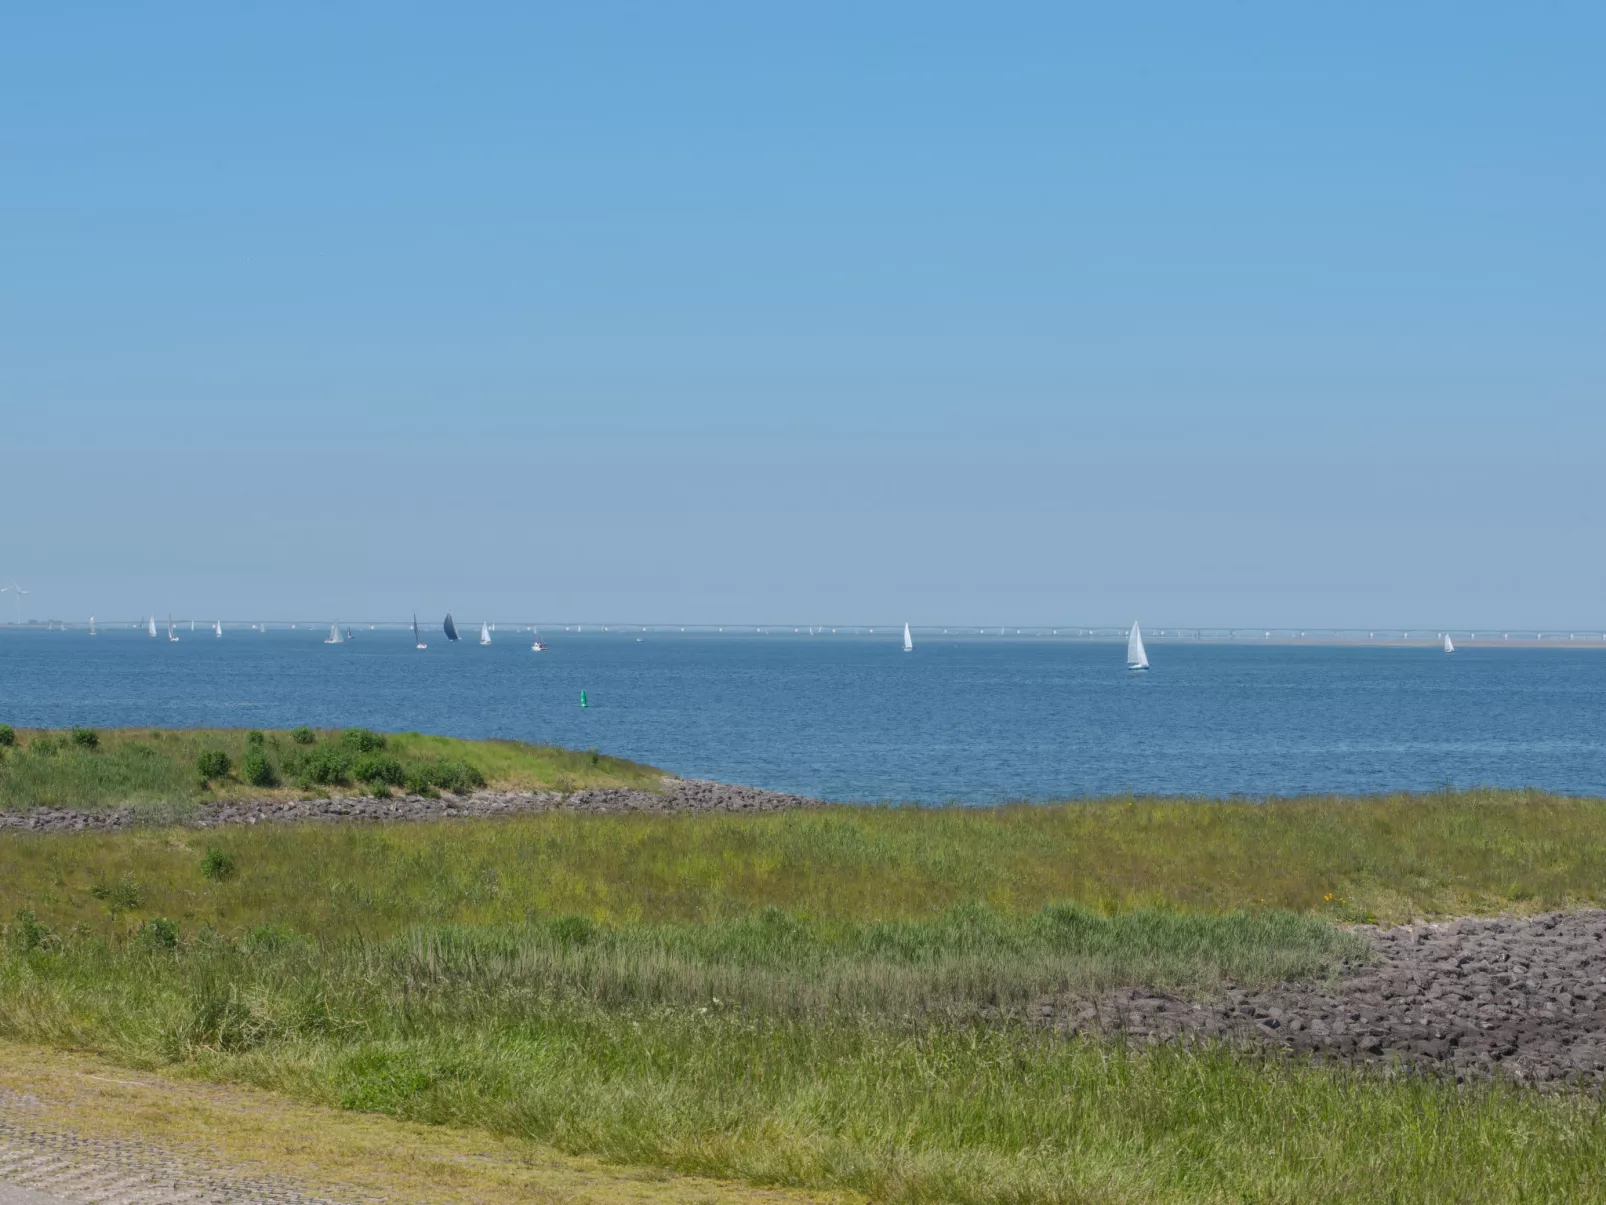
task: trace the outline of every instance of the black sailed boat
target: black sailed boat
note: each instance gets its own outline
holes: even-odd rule
[[[448,611],[444,621],[444,631],[446,636],[449,641],[458,641],[459,637],[451,615]]]

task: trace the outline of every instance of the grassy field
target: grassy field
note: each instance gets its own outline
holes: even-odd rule
[[[596,754],[508,741],[469,741],[417,733],[376,734],[361,730],[299,730],[300,741],[291,732],[214,729],[176,730],[74,730],[63,732],[15,730],[11,746],[0,745],[0,809],[16,811],[42,807],[100,810],[126,805],[155,818],[178,819],[200,802],[395,790],[446,790],[475,788],[575,790],[606,785],[658,790],[661,773],[647,766]],[[221,770],[203,777],[202,758],[222,756]],[[252,782],[252,764],[262,768]]]
[[[1255,804],[1146,801],[974,810],[839,808],[752,818],[548,814],[448,823],[0,836],[0,1037],[97,1052],[120,1063],[276,1090],[309,1103],[470,1129],[630,1166],[904,1202],[1565,1201],[1606,1198],[1606,1116],[1598,1100],[1290,1063],[1217,1049],[1131,1049],[1039,1031],[1026,1021],[1034,999],[1123,983],[1199,992],[1220,981],[1326,974],[1360,949],[1335,920],[1523,910],[1602,902],[1606,881],[1606,803],[1518,792]]]
[[[0,917],[29,906],[59,929],[81,922],[104,929],[107,890],[126,879],[137,886],[141,904],[123,910],[130,921],[153,914],[233,932],[270,922],[326,937],[386,937],[413,923],[506,925],[572,914],[605,923],[701,922],[742,917],[769,906],[819,921],[925,920],[959,905],[982,905],[1004,916],[1036,913],[1052,902],[1073,902],[1107,914],[1147,907],[1205,913],[1273,907],[1342,921],[1540,910],[1606,901],[1606,802],[1517,792],[1253,803],[1137,801],[982,809],[838,808],[755,817],[541,814],[483,823],[241,827],[211,832],[151,829],[122,834],[12,834],[0,848]],[[233,858],[238,873],[221,884],[202,877],[201,862],[211,846]]]

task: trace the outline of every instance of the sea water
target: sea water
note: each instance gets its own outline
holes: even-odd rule
[[[241,628],[153,640],[136,631],[0,630],[0,721],[20,726],[353,726],[556,743],[634,758],[679,773],[839,800],[984,803],[1120,793],[1283,795],[1316,792],[1370,792],[1492,785],[1606,795],[1606,651],[1464,648],[1449,656],[1435,648],[1150,643],[1151,672],[1127,672],[1124,643],[994,636],[922,637],[907,655],[898,630],[884,636],[720,635],[542,630],[550,651],[532,654],[528,634],[499,633],[490,647],[430,634],[428,650],[415,650],[410,631],[358,631],[350,644],[324,645],[322,629],[259,633]]]

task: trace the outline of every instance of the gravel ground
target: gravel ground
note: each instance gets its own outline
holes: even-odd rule
[[[572,793],[483,791],[432,798],[409,795],[381,799],[366,796],[203,804],[180,823],[200,827],[239,823],[372,820],[381,821],[433,820],[448,817],[478,817],[558,810],[601,813],[624,812],[754,814],[826,806],[821,800],[702,780],[665,778],[662,793],[623,789],[599,789]],[[49,809],[0,814],[0,828],[45,831],[131,828],[146,823],[134,809],[125,808],[102,812]]]
[[[1230,985],[1217,999],[1200,1003],[1143,991],[1126,991],[1096,1002],[1043,1003],[1038,1018],[1070,1029],[1121,1033],[1138,1038],[1160,1040],[1194,1036],[1269,1044],[1316,1057],[1363,1063],[1396,1062],[1462,1079],[1498,1076],[1533,1084],[1583,1083],[1598,1091],[1606,1084],[1606,911],[1591,910],[1521,919],[1471,919],[1382,930],[1365,928],[1377,954],[1373,963],[1347,969],[1328,983],[1284,983],[1256,991]]]

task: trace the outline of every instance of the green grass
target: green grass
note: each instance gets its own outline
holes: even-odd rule
[[[143,888],[143,912],[238,932],[269,921],[325,936],[387,936],[412,924],[523,924],[527,919],[573,914],[611,923],[697,922],[746,915],[768,906],[818,919],[921,920],[961,904],[982,904],[1001,914],[1035,913],[1049,902],[1069,900],[1109,914],[1151,906],[1205,913],[1272,907],[1344,920],[1530,911],[1606,901],[1606,802],[1523,793],[1472,793],[1356,799],[1312,799],[1261,804],[1143,801],[979,809],[834,808],[761,817],[541,814],[490,821],[387,825],[238,827],[208,832],[151,829],[124,834],[10,834],[0,846],[0,918],[28,906],[60,928],[105,917],[90,888],[130,878]],[[209,845],[234,857],[238,874],[225,884],[204,880],[199,867]]]
[[[78,937],[0,956],[0,1037],[97,1051],[131,1067],[176,1067],[203,1078],[246,1083],[341,1108],[489,1130],[623,1163],[772,1185],[857,1190],[878,1201],[913,1202],[1454,1201],[1580,1201],[1606,1193],[1606,1117],[1598,1100],[1351,1072],[1209,1048],[1139,1050],[941,1012],[908,1017],[839,1004],[798,1015],[760,1001],[706,997],[698,1004],[618,998],[529,962],[523,975],[465,945],[433,955],[415,939],[327,944],[264,933],[248,940],[194,939],[175,950]]]
[[[0,810],[20,811],[43,807],[98,811],[126,805],[153,819],[180,819],[199,802],[291,797],[333,790],[360,792],[351,770],[359,754],[337,730],[319,730],[311,747],[295,743],[288,732],[267,731],[260,747],[283,785],[276,789],[250,785],[241,775],[249,748],[246,730],[212,729],[170,730],[102,730],[93,749],[73,742],[68,733],[18,730],[16,747],[0,751]],[[508,741],[470,741],[415,733],[383,734],[384,748],[373,753],[394,760],[403,771],[468,766],[492,788],[504,790],[553,789],[566,792],[598,786],[658,790],[662,773],[650,767],[598,754]],[[297,773],[298,764],[323,750],[346,762],[345,773],[319,783]],[[212,750],[226,754],[233,768],[228,775],[203,784],[197,769],[197,757]]]
[[[760,817],[544,814],[475,822],[0,835],[0,916],[13,917],[0,944],[0,1037],[99,1052],[122,1063],[271,1088],[305,1100],[527,1138],[622,1163],[904,1202],[1571,1201],[1606,1198],[1606,1116],[1598,1099],[1323,1067],[1211,1048],[1137,1050],[1044,1032],[1028,1023],[1034,1001],[1128,983],[1207,992],[1215,983],[1324,975],[1361,950],[1336,921],[1600,904],[1606,888],[1606,803],[1528,793],[1468,793],[1250,804],[1140,800],[983,810],[842,808]]]

